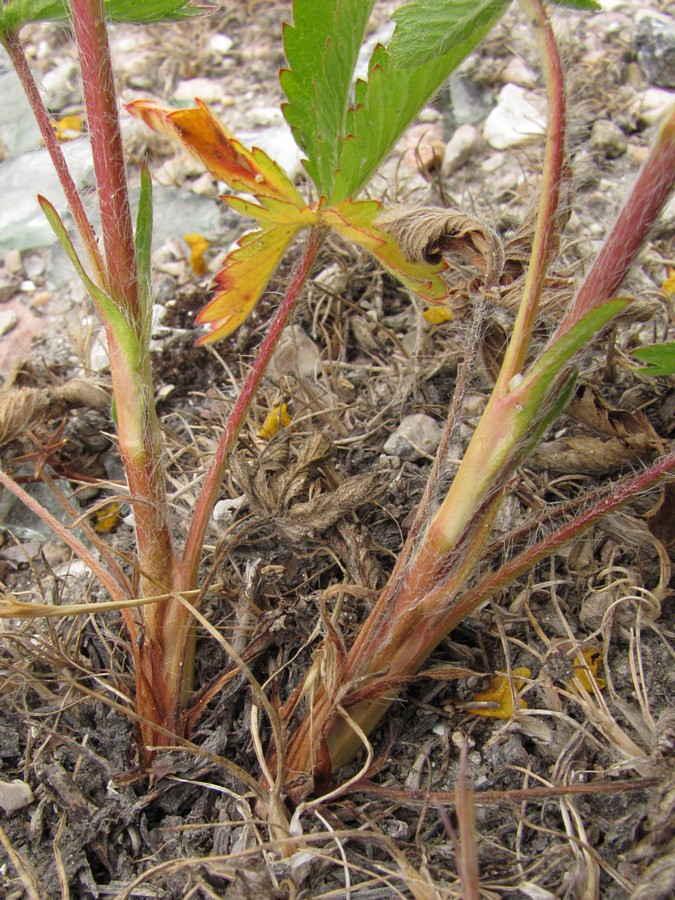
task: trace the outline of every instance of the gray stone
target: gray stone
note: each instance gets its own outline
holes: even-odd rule
[[[0,47],[0,98],[0,144],[8,158],[39,146],[40,142],[40,133],[30,106],[17,76],[13,69],[4,50]]]
[[[639,18],[637,26],[635,39],[638,50],[637,56],[640,67],[651,84],[666,88],[675,88],[675,19],[665,15],[650,12]]]
[[[455,73],[451,77],[449,83],[450,111],[453,124],[457,126],[464,124],[476,124],[483,121],[493,105],[491,94],[465,74]]]
[[[467,123],[459,126],[456,130],[445,148],[441,169],[442,176],[447,177],[457,171],[465,164],[480,141],[480,134],[475,126]]]
[[[36,199],[37,194],[44,195],[62,215],[67,207],[64,195],[47,150],[41,148],[24,153],[0,163],[0,182],[3,187],[3,202],[0,208],[0,255],[11,248],[22,250],[48,246],[57,240]],[[63,146],[63,151],[76,184],[80,188],[88,187],[91,183],[93,168],[90,145],[87,140],[77,140]]]
[[[615,159],[625,154],[627,147],[627,142],[623,133],[619,127],[611,121],[607,119],[599,119],[594,123],[590,139],[590,146],[592,150],[602,155],[608,159]]]
[[[386,441],[383,449],[389,456],[396,456],[402,459],[414,460],[433,455],[439,445],[442,434],[441,426],[430,416],[423,414],[411,414],[404,418],[396,430]]]

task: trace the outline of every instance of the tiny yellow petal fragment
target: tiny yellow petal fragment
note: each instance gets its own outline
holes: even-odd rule
[[[58,140],[62,142],[66,142],[74,139],[80,136],[83,130],[83,121],[81,117],[77,115],[66,115],[53,123],[54,131]]]
[[[206,262],[204,258],[204,254],[209,247],[209,243],[200,233],[185,234],[183,238],[190,250],[190,264],[192,269],[195,274],[200,276],[205,274],[207,270]]]
[[[526,667],[512,669],[513,683],[513,689],[507,674],[496,675],[488,689],[475,695],[473,701],[463,705],[468,712],[487,717],[506,719],[512,718],[515,713],[514,702],[514,696],[531,676],[531,670]],[[527,709],[527,702],[516,696],[517,709]]]
[[[265,440],[269,440],[275,436],[278,432],[280,427],[286,427],[291,424],[292,419],[288,413],[286,403],[271,409],[257,435]]]
[[[98,534],[110,534],[116,529],[119,523],[121,515],[121,504],[117,502],[111,502],[101,507],[92,514],[91,519],[94,531]]]
[[[670,297],[675,295],[675,268],[669,266],[668,276],[662,285],[662,289],[664,293]]]
[[[432,306],[425,310],[423,314],[424,318],[429,324],[436,325],[452,320],[453,316],[448,307],[438,305],[440,306]]]
[[[574,674],[585,690],[591,695],[594,691],[594,683],[599,691],[606,687],[606,682],[598,673],[602,657],[600,651],[596,649],[581,649],[580,654],[585,664],[579,662],[574,664],[573,669]],[[571,688],[573,686],[569,683],[567,687]]]

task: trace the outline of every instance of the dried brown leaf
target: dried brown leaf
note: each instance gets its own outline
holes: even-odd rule
[[[562,474],[575,474],[602,475],[616,470],[627,464],[637,464],[654,455],[655,450],[652,442],[643,435],[632,435],[623,440],[616,438],[605,440],[590,435],[573,435],[540,444],[529,459],[534,467]]]
[[[404,254],[412,261],[437,262],[444,253],[458,253],[465,257],[484,274],[484,284],[489,288],[496,286],[502,273],[505,259],[503,246],[498,234],[485,223],[473,216],[460,210],[446,209],[435,207],[422,207],[409,210],[393,207],[382,214],[377,221],[380,226],[395,237]]]

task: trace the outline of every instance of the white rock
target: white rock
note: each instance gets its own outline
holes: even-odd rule
[[[316,378],[321,372],[321,358],[320,351],[311,339],[304,331],[300,325],[291,325],[282,335],[273,356],[270,367],[274,375],[278,377],[285,375],[294,375],[301,378]]]
[[[221,525],[227,524],[231,521],[234,514],[246,499],[245,494],[239,497],[232,499],[225,499],[217,502],[214,507],[212,515],[213,521]]]
[[[675,101],[675,92],[659,88],[652,87],[638,94],[632,107],[632,111],[637,117],[640,123],[647,125],[651,125],[658,124],[672,106]]]
[[[502,78],[506,83],[510,83],[521,86],[525,88],[533,88],[536,84],[536,75],[532,69],[521,59],[514,57],[510,61],[502,74]]]
[[[442,434],[442,428],[433,418],[424,414],[411,414],[404,418],[396,430],[386,441],[383,449],[389,455],[405,459],[413,460],[432,455],[438,447]]]
[[[480,136],[477,128],[470,124],[463,124],[458,127],[445,148],[441,169],[442,175],[446,177],[452,174],[463,166],[477,146]]]
[[[10,310],[0,310],[0,337],[8,333],[18,325],[18,315],[14,310],[8,309]]]
[[[33,802],[33,794],[30,786],[19,779],[15,779],[11,782],[0,781],[0,803],[7,816]]]
[[[489,145],[499,150],[520,146],[538,138],[545,133],[545,118],[527,98],[525,89],[515,84],[506,84],[500,92],[497,105],[488,116],[483,127],[483,136]]]
[[[210,51],[216,54],[223,55],[227,54],[233,45],[233,40],[225,34],[217,33],[212,35],[208,43]]]
[[[222,100],[225,95],[225,91],[220,83],[211,79],[203,78],[193,78],[179,82],[174,92],[173,99],[179,103],[187,103],[192,104],[197,97],[207,103],[216,103]]]

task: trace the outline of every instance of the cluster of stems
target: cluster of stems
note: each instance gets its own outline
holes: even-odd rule
[[[675,459],[669,456],[585,514],[492,573],[477,575],[492,525],[515,471],[564,400],[572,356],[622,305],[607,304],[615,294],[671,191],[675,177],[675,110],[669,115],[612,231],[547,348],[531,361],[531,342],[546,274],[558,244],[557,215],[565,155],[565,98],[562,70],[551,26],[540,0],[521,0],[536,35],[546,79],[549,111],[541,195],[530,261],[519,310],[503,365],[484,413],[447,495],[437,497],[445,462],[441,449],[413,526],[392,575],[348,653],[328,636],[322,669],[306,715],[284,747],[278,738],[265,771],[276,770],[275,794],[287,791],[298,802],[351,760],[404,687],[450,630],[481,602],[598,517],[674,469]],[[132,223],[103,0],[70,0],[72,18],[79,54],[101,216],[101,246],[88,219],[17,37],[9,35],[5,44],[27,93],[62,184],[86,257],[93,294],[106,330],[120,449],[134,515],[137,555],[133,578],[126,576],[110,552],[99,561],[68,531],[58,532],[88,562],[123,610],[137,677],[135,704],[146,766],[150,764],[154,749],[186,734],[194,654],[194,620],[198,615],[200,563],[207,527],[231,451],[274,350],[312,267],[323,236],[318,228],[310,232],[303,253],[229,417],[198,496],[182,549],[177,547],[171,523],[161,429],[155,409],[149,346],[151,308],[148,259]],[[2,472],[0,482],[26,500],[24,493]],[[157,602],[126,605],[134,597]],[[286,710],[286,722],[298,711]]]

